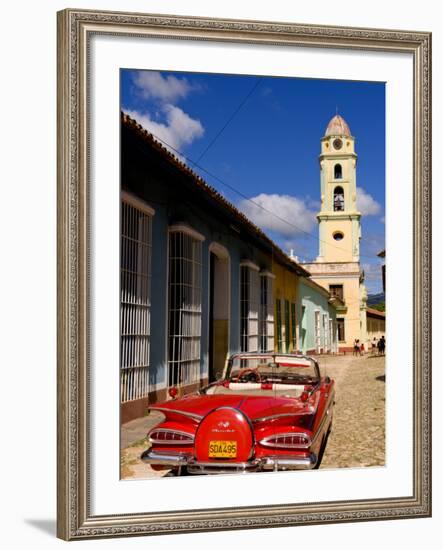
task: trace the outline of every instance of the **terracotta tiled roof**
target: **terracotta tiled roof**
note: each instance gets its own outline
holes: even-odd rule
[[[385,312],[380,311],[372,308],[367,307],[366,310],[368,315],[378,317],[384,319],[385,319]]]
[[[351,135],[350,129],[347,123],[341,116],[337,114],[329,122],[325,132],[325,136],[338,135],[350,137]]]
[[[173,154],[163,145],[149,132],[145,129],[135,120],[128,115],[122,112],[121,117],[122,122],[126,127],[131,129],[142,139],[153,148],[159,152],[164,158],[183,173],[190,177],[198,189],[203,190],[223,208],[227,210],[237,218],[238,222],[244,225],[250,231],[254,233],[268,246],[272,248],[275,260],[291,269],[301,276],[310,277],[310,273],[293,260],[273,241],[257,226],[214,188],[208,184],[195,172]]]

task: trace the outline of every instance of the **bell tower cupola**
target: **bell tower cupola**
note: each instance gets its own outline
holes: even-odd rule
[[[356,170],[357,156],[355,152],[355,140],[347,123],[340,115],[336,114],[330,121],[321,140],[320,169],[321,195],[321,208],[317,216],[319,224],[319,255],[316,261],[323,262],[358,262],[360,253],[360,242],[361,232],[360,221],[361,215],[357,210],[356,201],[357,197]]]

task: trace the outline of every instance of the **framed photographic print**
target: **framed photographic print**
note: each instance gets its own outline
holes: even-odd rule
[[[431,514],[430,261],[430,34],[424,32],[315,26],[283,23],[73,10],[58,13],[58,535],[65,539],[172,533],[420,517]]]

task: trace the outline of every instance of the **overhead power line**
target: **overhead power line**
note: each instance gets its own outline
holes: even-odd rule
[[[203,172],[231,190],[255,206],[284,223],[309,237],[313,238],[315,240],[326,244],[338,250],[344,251],[348,250],[323,240],[317,236],[310,233],[298,226],[281,217],[273,211],[269,210],[260,204],[254,201],[243,193],[208,170],[176,148],[171,145],[162,138],[161,138],[152,132],[150,132],[156,139],[164,144],[168,148],[176,153],[181,157],[187,160],[191,164],[198,168]],[[369,255],[359,254],[360,257],[374,259],[374,257]]]
[[[247,102],[262,81],[262,77],[259,77],[253,86],[245,97],[234,111],[226,122],[217,133],[210,142],[197,159],[194,164],[200,162],[203,157],[212,146],[235,117]]]

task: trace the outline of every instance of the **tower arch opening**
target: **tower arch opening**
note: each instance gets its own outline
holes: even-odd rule
[[[342,165],[338,163],[334,165],[334,179],[342,179]]]
[[[344,192],[343,187],[339,186],[338,186],[334,188],[333,201],[333,205],[334,211],[344,211]]]

